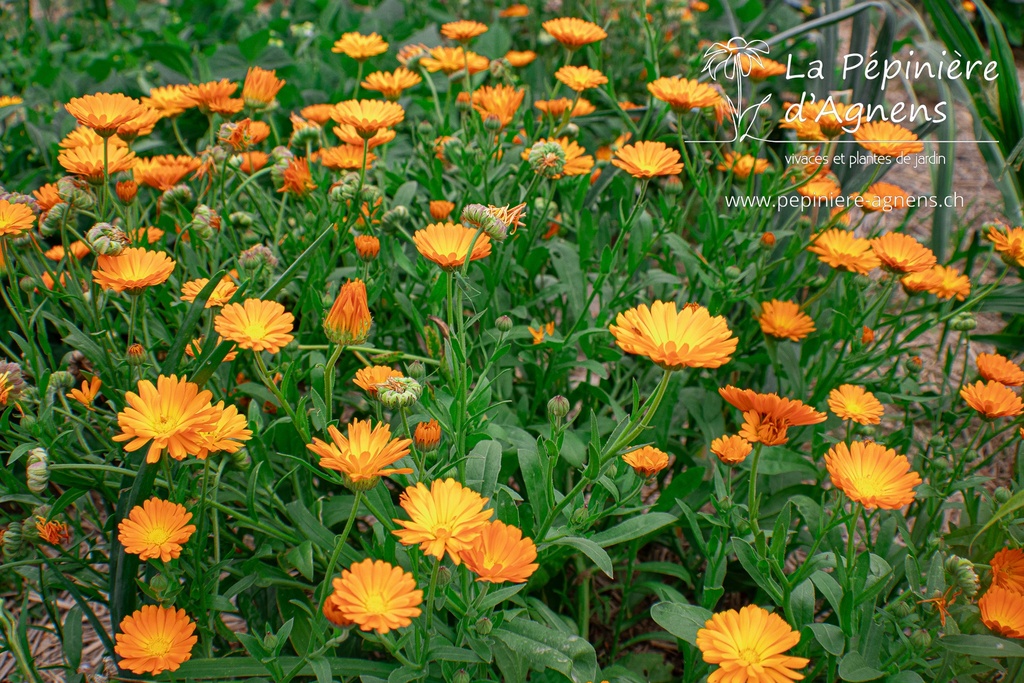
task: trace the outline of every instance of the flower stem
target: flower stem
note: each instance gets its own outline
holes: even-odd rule
[[[296,430],[303,439],[308,443],[309,441],[309,436],[302,427],[292,406],[288,403],[280,390],[270,378],[265,364],[259,352],[254,353],[258,373],[264,384],[278,400],[284,410],[291,420]]]
[[[759,461],[763,446],[760,442],[756,444],[749,477],[748,494],[748,511],[750,518],[750,524],[755,533],[760,530],[758,515],[757,476]]]
[[[356,490],[351,510],[345,526],[340,536],[338,537],[336,545],[328,563],[325,574],[325,578],[320,590],[320,595],[316,604],[321,605],[328,595],[331,584],[332,577],[338,561],[353,527],[356,519],[362,498],[363,493]]]
[[[335,375],[335,367],[337,362],[345,347],[341,344],[338,344],[326,363],[324,369],[324,399],[326,408],[325,423],[329,424],[332,420],[333,406],[333,391]]]

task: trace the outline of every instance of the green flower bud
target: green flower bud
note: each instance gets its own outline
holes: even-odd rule
[[[248,471],[251,466],[251,459],[246,448],[242,447],[230,455],[231,464],[237,469],[241,471]]]
[[[964,332],[973,330],[978,326],[975,318],[970,312],[962,312],[954,315],[950,322],[950,327],[954,330]]]
[[[320,146],[320,130],[319,126],[310,126],[293,131],[290,141],[290,145],[304,150],[308,145],[316,147]]]
[[[480,230],[493,240],[498,241],[504,241],[508,235],[508,226],[492,214],[486,205],[478,204],[469,204],[461,212],[460,221],[464,226]]]
[[[923,360],[918,356],[911,356],[904,361],[904,369],[909,373],[907,374],[915,375],[919,374],[923,368]]]
[[[406,369],[406,375],[411,378],[421,383],[425,377],[426,373],[424,364],[417,360],[409,364]]]
[[[383,195],[382,191],[375,185],[367,184],[361,189],[360,196],[363,202],[365,202],[372,207]]]
[[[252,214],[242,211],[236,211],[229,215],[228,219],[232,226],[240,228],[246,228],[251,227],[254,223],[254,218]]]
[[[902,600],[895,604],[894,611],[898,617],[905,618],[911,615],[914,611],[914,606],[909,600]]]
[[[455,672],[452,678],[452,683],[471,683],[471,677],[469,673],[464,669],[460,669]]]
[[[74,215],[72,208],[69,204],[63,203],[59,203],[52,207],[40,221],[40,231],[45,237],[56,233],[62,224],[71,219]]]
[[[3,547],[5,556],[12,556],[21,549],[23,541],[23,526],[21,522],[12,520],[9,524],[2,537]]]
[[[528,162],[534,172],[548,178],[552,178],[559,175],[563,172],[566,161],[566,155],[564,149],[556,142],[537,142],[531,147],[528,157]]]
[[[1010,498],[1011,494],[1010,490],[1005,487],[998,487],[994,492],[993,496],[997,504],[1002,505],[1006,503]]]
[[[149,587],[158,595],[162,594],[169,587],[170,583],[166,577],[162,574],[157,574],[150,579],[149,583]]]
[[[59,390],[68,390],[75,386],[75,380],[72,374],[66,371],[54,371],[50,377],[49,386]]]
[[[979,587],[979,578],[976,572],[973,564],[970,560],[953,555],[950,555],[945,562],[945,569],[947,573],[953,577],[952,583],[956,584],[968,598],[972,597],[977,594]]]
[[[565,127],[561,133],[566,136],[571,140],[575,139],[578,137],[580,130],[578,126],[574,123],[570,122]]]
[[[85,241],[96,255],[118,256],[131,242],[123,230],[109,223],[97,223],[86,233]]]
[[[926,631],[922,629],[916,629],[910,636],[910,641],[917,650],[926,650],[931,645],[932,639],[931,635]]]
[[[417,126],[417,131],[420,137],[428,138],[432,135],[434,131],[434,127],[430,120],[424,119]]]
[[[205,204],[198,204],[193,212],[192,219],[188,225],[188,229],[192,231],[200,242],[205,242],[211,239],[216,231],[220,228],[221,219],[218,213]]]
[[[165,191],[160,197],[158,201],[158,205],[161,211],[167,211],[172,209],[177,206],[183,206],[193,200],[193,195],[192,191],[187,185],[179,184]]]
[[[439,588],[443,588],[449,585],[453,578],[453,572],[446,566],[442,566],[438,568],[437,581],[437,585]]]
[[[58,180],[57,185],[58,196],[73,209],[88,210],[95,206],[95,197],[91,188],[86,181],[70,176],[66,176]]]
[[[400,205],[394,207],[383,214],[381,218],[382,224],[390,228],[398,227],[406,223],[410,216],[407,207]]]
[[[506,334],[512,330],[513,322],[511,318],[507,315],[502,315],[496,319],[495,324],[496,329],[502,334]]]
[[[561,395],[556,395],[550,399],[547,405],[548,418],[554,422],[560,421],[566,417],[570,410],[570,405],[568,399]]]
[[[731,281],[735,281],[741,276],[742,272],[738,267],[734,266],[729,266],[725,268],[724,273],[725,279]]]
[[[475,623],[475,629],[478,634],[482,636],[486,636],[491,632],[493,625],[491,621],[486,617],[482,617]]]
[[[126,362],[133,367],[138,367],[144,364],[147,357],[147,353],[144,347],[139,343],[134,343],[126,349]]]
[[[26,474],[27,484],[30,491],[37,494],[45,491],[48,487],[50,473],[49,469],[48,454],[46,450],[42,448],[35,448],[30,451],[27,459]]]
[[[415,380],[410,377],[399,377],[390,379],[383,383],[378,385],[377,399],[386,407],[390,409],[404,408],[412,405],[418,401],[422,392],[422,386]]]

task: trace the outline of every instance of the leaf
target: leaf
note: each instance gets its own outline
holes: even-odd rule
[[[990,528],[1005,517],[1024,507],[1024,489],[1013,495],[1001,505],[973,537],[970,546]]]
[[[591,540],[604,548],[641,537],[653,532],[677,521],[677,516],[664,512],[651,512],[647,514],[631,517],[611,528],[594,535]]]
[[[176,373],[185,348],[194,336],[195,327],[204,311],[207,300],[226,274],[223,269],[214,274],[195,298],[191,304],[184,318],[178,327],[178,332],[173,341],[161,368],[161,372],[164,376]]]
[[[892,676],[891,676],[886,679],[886,683],[925,683],[925,681],[918,673],[911,671],[904,671]]]
[[[76,672],[81,662],[82,640],[82,622],[83,614],[81,609],[76,605],[70,609],[64,621],[63,632],[63,652],[68,664],[68,671],[72,673]]]
[[[493,637],[506,645],[510,650],[526,660],[533,669],[539,672],[545,669],[553,669],[568,677],[575,683],[585,683],[596,679],[597,669],[597,661],[596,654],[592,645],[578,636],[565,634],[527,619],[515,619],[496,628],[492,633]]]
[[[476,444],[468,456],[466,463],[466,486],[478,492],[484,497],[489,499],[493,496],[502,461],[502,450],[499,442],[492,440],[487,440]]]
[[[863,656],[858,652],[850,652],[840,660],[838,671],[840,678],[851,683],[857,683],[875,680],[883,676],[884,672],[878,670],[869,665]]]
[[[293,501],[285,506],[291,519],[306,538],[314,542],[325,551],[333,551],[335,543],[334,535],[311,514],[301,501]]]
[[[549,499],[547,486],[544,475],[546,468],[542,462],[539,450],[532,443],[530,447],[518,449],[518,458],[521,472],[527,491],[527,496],[532,505],[536,521],[538,525],[554,506],[554,502]],[[536,539],[540,542],[545,539]]]
[[[552,545],[564,545],[573,547],[579,550],[589,557],[608,577],[613,577],[613,567],[611,559],[607,552],[600,545],[589,539],[576,536],[562,537],[549,543]]]
[[[713,616],[711,611],[698,606],[678,603],[661,602],[651,606],[651,616],[654,621],[672,635],[696,647],[697,631],[705,626],[706,622]]]
[[[215,659],[193,659],[183,663],[176,673],[177,678],[182,679],[188,678],[199,680],[238,679],[249,677],[265,677],[268,671],[260,662],[250,657],[230,657]],[[346,677],[367,676],[376,676],[386,679],[396,667],[394,663],[379,662],[366,659],[357,659],[332,657],[328,660],[333,675]],[[275,659],[284,671],[292,671],[299,663],[301,658],[293,656],[286,656]],[[308,664],[296,674],[302,676],[316,675]]]
[[[1024,647],[1012,641],[994,636],[986,635],[952,635],[943,637],[938,640],[939,644],[952,652],[980,657],[1024,657]]]
[[[843,632],[839,627],[832,624],[822,623],[813,623],[806,626],[810,629],[818,643],[829,653],[837,657],[843,654],[845,647],[845,636]]]
[[[321,233],[288,267],[277,279],[276,281],[267,288],[259,298],[263,300],[268,300],[272,299],[287,285],[297,272],[302,265],[315,253],[319,250],[320,245],[335,233],[337,226],[333,224],[326,227]]]
[[[313,577],[313,557],[312,542],[307,540],[290,550],[285,556],[289,563],[300,572],[300,574],[308,580],[312,581]]]

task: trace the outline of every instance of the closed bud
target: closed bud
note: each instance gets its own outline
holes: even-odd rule
[[[170,583],[166,577],[162,574],[157,574],[148,580],[148,585],[158,596],[168,589]]]
[[[863,290],[868,288],[873,284],[873,280],[869,276],[862,274],[857,274],[853,276],[853,281],[856,287]]]
[[[45,215],[39,223],[40,231],[44,236],[48,236],[57,232],[62,224],[66,222],[73,214],[71,206],[65,203],[59,203],[52,207]]]
[[[471,677],[469,673],[464,669],[458,669],[453,675],[452,679],[452,683],[471,683]]]
[[[472,104],[468,98],[458,97],[456,101],[456,107],[458,111],[465,113],[472,111]],[[465,70],[462,69],[450,75],[450,80],[455,81],[460,80]]]
[[[384,406],[390,409],[404,408],[415,404],[419,399],[422,392],[422,386],[415,380],[410,377],[398,377],[389,379],[383,383],[377,385],[378,392],[377,397]]]
[[[19,279],[19,286],[21,290],[26,293],[33,293],[38,288],[37,285],[36,279],[30,276],[25,276]]]
[[[147,353],[144,347],[139,343],[134,343],[128,347],[126,353],[126,362],[130,365],[136,367],[141,366],[146,360]]]
[[[919,650],[924,650],[931,646],[932,639],[931,635],[925,630],[921,629],[917,629],[910,634],[910,641],[915,648]]]
[[[556,395],[550,399],[547,405],[547,410],[549,418],[553,421],[560,421],[568,415],[570,409],[570,405],[568,399],[561,395]]]
[[[327,313],[323,322],[323,329],[330,342],[346,346],[362,344],[368,337],[372,323],[372,319],[368,306],[365,284],[357,278],[343,284],[332,306]]]
[[[674,196],[681,194],[683,190],[682,182],[678,176],[666,176],[662,184],[662,189],[667,195]]]
[[[928,442],[928,446],[934,450],[942,449],[946,446],[947,442],[945,437],[938,434],[936,434],[929,438]]]
[[[490,61],[488,68],[492,77],[497,80],[501,80],[509,77],[511,73],[509,69],[510,65],[505,59],[494,59]]]
[[[211,239],[216,231],[220,228],[221,220],[220,215],[207,205],[203,204],[198,204],[193,212],[192,219],[188,225],[188,229],[191,230],[198,240],[205,242]]]
[[[86,181],[70,176],[65,176],[57,181],[57,192],[62,201],[76,209],[88,210],[95,206],[95,197],[91,188]]]
[[[775,246],[776,242],[776,238],[773,232],[766,232],[761,235],[760,241],[761,245],[766,248],[771,248]]]
[[[570,515],[569,524],[570,528],[577,532],[582,532],[589,528],[591,523],[588,507],[584,506],[577,509]]]
[[[414,441],[417,448],[425,453],[431,453],[437,450],[439,446],[441,437],[441,428],[439,424],[436,420],[432,419],[426,422],[420,422],[415,429],[414,437]]]
[[[565,150],[557,142],[537,142],[531,147],[528,157],[528,162],[533,172],[548,178],[558,176],[563,172],[566,161]]]
[[[384,195],[378,186],[370,184],[365,184],[360,192],[360,197],[362,201],[371,206],[375,205],[382,197]]]
[[[977,594],[979,587],[979,578],[973,564],[970,560],[954,555],[950,555],[945,562],[945,570],[952,578],[951,583],[955,584],[968,598],[972,597]]]
[[[276,650],[279,642],[277,635],[272,633],[268,633],[263,640],[263,644],[266,649],[272,652]]]
[[[242,447],[230,455],[231,464],[237,469],[241,471],[248,471],[251,466],[251,459],[246,448]]]
[[[513,320],[507,315],[502,315],[496,319],[495,326],[498,331],[503,334],[509,333],[513,327]]]
[[[387,211],[382,215],[381,220],[384,225],[390,228],[395,228],[405,224],[409,218],[409,212],[406,206],[398,205]]]
[[[1002,505],[1006,503],[1010,499],[1011,495],[1010,490],[1005,487],[999,487],[994,491],[993,496],[997,504]]]
[[[858,436],[862,436],[872,440],[877,435],[877,427],[874,425],[867,425],[855,424],[855,432]]]
[[[902,600],[896,604],[894,610],[894,611],[898,617],[905,618],[911,615],[914,611],[914,606],[909,600]]]
[[[460,222],[467,227],[474,228],[483,232],[496,241],[504,241],[508,235],[508,226],[502,221],[492,214],[487,206],[480,204],[471,204],[464,207],[461,213]]]
[[[437,574],[437,585],[439,588],[443,588],[449,585],[453,578],[453,574],[452,570],[445,566],[439,566]]]
[[[954,315],[950,322],[950,327],[954,330],[964,332],[973,330],[978,326],[975,317],[970,312],[962,312]]]
[[[367,262],[372,262],[378,257],[380,250],[380,242],[378,238],[370,235],[359,235],[354,238],[354,242],[357,254],[362,261]]]
[[[724,271],[724,275],[726,279],[732,281],[737,280],[741,276],[742,272],[738,267],[730,265],[726,267]]]
[[[48,453],[44,448],[35,448],[30,451],[27,459],[26,472],[27,486],[31,492],[38,494],[46,490],[48,486],[50,475]]]
[[[115,192],[121,203],[127,206],[133,203],[137,197],[138,186],[136,182],[132,180],[123,181],[117,182],[115,186]]]
[[[228,219],[232,226],[240,228],[246,228],[251,227],[254,223],[254,218],[252,214],[242,211],[231,212]]]
[[[485,129],[491,132],[497,132],[501,130],[503,126],[501,119],[497,116],[493,114],[487,114],[482,121]]]
[[[488,635],[491,631],[493,627],[491,620],[486,617],[481,617],[475,624],[475,629],[478,634],[482,636]]]
[[[418,382],[422,383],[426,375],[425,365],[420,361],[416,360],[406,366],[406,375],[414,379]]]
[[[241,252],[237,260],[239,271],[243,278],[253,278],[258,274],[271,272],[278,265],[278,261],[269,248],[262,244],[257,244]]]
[[[7,527],[2,537],[2,543],[5,556],[9,557],[12,556],[20,550],[24,539],[23,534],[23,526],[21,522],[16,521],[12,521]]]
[[[192,191],[187,185],[179,184],[163,192],[158,201],[159,208],[163,211],[169,210],[179,206],[183,206],[193,200],[193,195]]]
[[[808,286],[812,288],[818,288],[822,287],[826,284],[827,280],[826,276],[819,275],[815,275],[808,281]]]
[[[85,241],[93,252],[98,255],[111,256],[119,255],[130,243],[128,236],[119,228],[109,223],[97,223],[86,233]]]
[[[75,380],[72,374],[67,371],[55,371],[50,376],[49,386],[55,390],[59,391],[71,389],[75,384]]]
[[[320,130],[319,126],[309,126],[294,131],[291,137],[290,142],[291,146],[305,149],[307,145],[314,146],[319,146],[320,136]]]
[[[923,360],[918,356],[911,356],[904,361],[904,367],[907,372],[912,375],[916,375],[920,373],[923,368]]]
[[[434,127],[432,123],[428,120],[424,119],[417,126],[417,132],[421,137],[428,138],[432,135],[434,131]]]

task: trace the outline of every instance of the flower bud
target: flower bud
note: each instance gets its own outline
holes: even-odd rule
[[[242,211],[231,212],[228,218],[229,223],[233,226],[239,228],[246,228],[251,227],[254,223],[254,218],[252,214]]]
[[[417,126],[417,132],[419,136],[425,138],[429,138],[434,131],[434,127],[431,121],[424,119]]]
[[[457,97],[455,105],[457,110],[463,113],[467,113],[472,111],[472,105],[468,97],[462,97],[460,92],[460,97]],[[461,69],[449,75],[452,81],[457,81],[462,79],[465,69]]]
[[[282,186],[284,179],[283,174],[288,168],[295,156],[287,147],[281,146],[276,146],[271,152],[271,159],[272,163],[271,170],[271,176],[275,186]]]
[[[502,315],[496,319],[495,324],[496,329],[502,334],[507,334],[513,329],[513,320],[507,315]]]
[[[973,564],[970,560],[954,555],[952,555],[947,558],[945,565],[945,571],[953,577],[953,581],[964,594],[969,599],[978,593],[980,581]]]
[[[425,365],[420,361],[416,360],[409,364],[406,369],[406,375],[421,383],[426,375]]]
[[[39,223],[40,232],[45,236],[51,235],[57,232],[62,224],[72,217],[73,213],[71,206],[65,203],[59,203],[52,207],[45,215]]]
[[[74,387],[75,381],[73,375],[67,371],[55,371],[50,375],[49,386],[51,388],[58,391],[62,391],[70,389]]]
[[[566,417],[570,410],[570,405],[568,399],[561,395],[557,395],[550,399],[547,405],[547,410],[550,421],[560,421]]]
[[[2,537],[2,543],[5,556],[12,556],[20,550],[24,539],[23,534],[23,526],[21,522],[17,521],[11,521],[7,527]]]
[[[334,302],[324,318],[323,329],[328,339],[334,343],[347,346],[362,344],[368,338],[372,322],[372,317],[368,308],[365,284],[360,279],[348,281],[342,285]]]
[[[57,181],[57,192],[62,201],[76,209],[87,210],[95,207],[95,197],[91,188],[86,181],[70,176],[65,176]]]
[[[678,176],[666,176],[663,181],[662,186],[663,192],[670,196],[675,196],[681,194],[683,191],[683,187],[682,182]]]
[[[85,241],[96,255],[114,256],[119,255],[130,243],[128,236],[119,228],[109,223],[97,223],[86,233]]]
[[[1010,490],[1005,487],[999,487],[994,491],[993,496],[995,500],[998,505],[1002,505],[1006,503],[1010,498],[1011,494]]]
[[[923,368],[923,360],[918,356],[911,356],[904,361],[904,368],[910,375],[916,375],[920,373]]]
[[[486,617],[480,617],[475,624],[475,629],[478,634],[482,636],[488,635],[491,631],[493,627],[491,620]]]
[[[918,650],[926,650],[931,644],[932,638],[928,631],[921,629],[917,629],[910,634],[910,643]]]
[[[571,140],[576,139],[578,136],[580,131],[579,127],[574,123],[570,122],[563,128],[562,135],[566,136]]]
[[[483,125],[485,130],[496,133],[503,128],[503,124],[500,118],[493,114],[487,114],[483,119]]]
[[[268,633],[263,640],[263,644],[266,649],[272,652],[276,650],[278,646],[279,640],[276,634]]]
[[[861,339],[862,344],[867,345],[871,344],[875,339],[875,334],[873,330],[867,326],[863,326],[862,334]]]
[[[909,600],[902,600],[897,602],[895,606],[894,611],[898,617],[905,618],[911,615],[914,611],[914,606]]]
[[[320,142],[320,126],[311,125],[306,127],[298,129],[293,132],[289,142],[291,146],[300,148],[304,150],[309,145],[318,147]]]
[[[425,453],[430,453],[436,451],[439,447],[441,436],[441,428],[439,424],[436,420],[432,419],[426,422],[420,422],[415,429],[414,440],[417,448]]]
[[[964,332],[973,330],[978,326],[975,317],[970,312],[961,312],[954,315],[950,321],[950,327],[954,330]]]
[[[377,385],[378,392],[377,397],[384,406],[390,409],[404,408],[412,405],[418,401],[422,392],[422,386],[415,380],[410,377],[389,378],[386,382]]]
[[[132,180],[123,181],[117,182],[115,186],[115,192],[121,203],[127,206],[133,203],[137,197],[138,186],[136,182]]]
[[[238,267],[241,275],[245,278],[249,278],[254,276],[262,271],[271,271],[278,265],[278,261],[269,248],[262,244],[257,244],[247,249],[240,254],[238,258]]]
[[[252,462],[250,457],[246,448],[243,447],[230,454],[231,464],[237,469],[244,472],[249,470]]]
[[[591,524],[588,507],[584,506],[572,511],[574,512],[570,515],[569,524],[570,528],[577,532],[582,532],[589,528]]]
[[[504,241],[508,235],[508,226],[492,214],[487,206],[480,204],[469,204],[463,208],[460,218],[460,222],[467,227],[474,228],[483,232],[496,241]]]
[[[191,230],[198,240],[204,242],[212,238],[216,230],[220,229],[221,220],[220,215],[208,206],[204,204],[198,204],[193,212],[192,219],[188,225],[188,229]]]
[[[126,355],[126,361],[130,366],[137,367],[145,363],[147,354],[145,348],[139,343],[133,343],[127,348]]]
[[[359,235],[354,238],[356,251],[360,259],[364,262],[372,262],[378,257],[380,250],[380,242],[378,238],[370,235]]]
[[[360,197],[362,201],[371,206],[375,205],[384,195],[378,186],[370,184],[365,184],[360,192]]]
[[[381,220],[384,225],[389,228],[395,228],[400,226],[407,222],[409,218],[409,212],[406,206],[398,205],[387,211],[382,215]]]
[[[565,150],[556,142],[537,142],[531,147],[528,157],[528,162],[534,172],[548,178],[552,178],[559,175],[563,172],[566,161]]]
[[[773,232],[766,232],[761,235],[760,242],[762,246],[769,249],[775,246],[776,242],[776,238]]]
[[[26,472],[27,484],[30,491],[37,494],[41,493],[47,489],[50,476],[48,456],[48,452],[42,448],[34,448],[29,453],[27,460]]]
[[[437,579],[437,585],[439,588],[443,588],[449,585],[453,578],[453,572],[447,566],[442,566],[438,568]]]
[[[742,272],[738,267],[731,265],[726,267],[723,273],[726,279],[732,281],[737,280],[741,276]]]
[[[453,675],[452,679],[452,683],[471,683],[472,679],[470,674],[464,669],[458,669]]]

